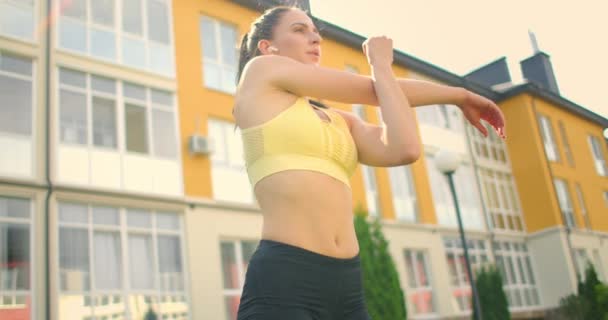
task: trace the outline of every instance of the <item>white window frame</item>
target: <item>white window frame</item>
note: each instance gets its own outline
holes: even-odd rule
[[[473,301],[472,294],[470,290],[470,284],[468,280],[468,274],[466,269],[459,263],[459,259],[464,259],[464,251],[461,240],[457,237],[447,236],[443,238],[443,244],[446,255],[445,254],[446,263],[448,267],[450,277],[452,276],[450,268],[448,256],[452,255],[454,259],[456,271],[456,284],[452,283],[454,279],[450,279],[451,296],[453,308],[462,314],[470,314]],[[481,239],[467,239],[467,245],[468,253],[471,265],[471,269],[474,279],[478,270],[490,262],[490,255],[489,248],[485,241]],[[465,306],[466,300],[458,302],[457,294],[462,291],[469,291],[464,295],[471,304],[468,308]]]
[[[246,240],[242,239],[238,240],[232,240],[224,239],[220,241],[220,255],[222,254],[221,249],[221,243],[234,244],[234,252],[235,262],[237,270],[237,276],[238,288],[225,288],[226,283],[222,283],[222,295],[224,303],[224,307],[226,307],[225,303],[225,299],[228,298],[241,297],[246,275],[247,270],[243,266],[244,258],[242,245],[244,241],[250,244],[254,244],[255,248],[259,244],[259,240]],[[222,279],[225,275],[223,265],[221,265]],[[230,320],[228,313],[227,316],[227,320]],[[247,266],[249,263],[247,261]]]
[[[486,168],[479,168],[481,179],[481,187],[483,191],[486,207],[490,216],[491,224],[494,229],[522,232],[526,230],[525,222],[521,211],[521,207],[513,176],[508,172]]]
[[[565,127],[563,123],[563,121],[559,120],[558,123],[558,127],[562,137],[562,141],[566,158],[571,167],[575,167],[575,164],[572,152],[570,146]]]
[[[240,176],[245,180],[249,181],[244,156],[244,151],[242,143],[240,127],[234,130],[234,123],[217,118],[208,118],[208,128],[209,136],[216,148],[210,157],[212,174],[212,190],[214,185],[213,176],[213,170],[227,171]],[[256,198],[249,183],[246,197],[238,200],[220,195],[214,190],[212,196],[215,200],[237,202],[247,204],[255,204]],[[212,136],[211,126],[218,126],[221,131],[221,137]],[[224,159],[219,161],[215,156],[220,156]],[[226,135],[234,135],[232,140]],[[230,145],[231,141],[238,145]],[[223,150],[216,147],[221,145]],[[218,154],[223,151],[223,155]]]
[[[11,6],[19,7],[22,9],[30,9],[33,17],[32,33],[29,38],[24,39],[16,36],[5,33],[0,30],[0,37],[7,37],[16,40],[20,41],[24,41],[28,43],[38,43],[38,33],[36,29],[39,20],[38,15],[39,9],[40,3],[39,5],[40,0],[31,0],[33,5],[26,4],[22,1],[8,0],[0,0],[0,3],[4,3]]]
[[[403,259],[406,270],[405,271],[407,287],[405,293],[406,305],[408,306],[408,310],[412,310],[412,319],[424,319],[435,318],[437,315],[438,303],[436,295],[434,292],[433,287],[434,280],[433,279],[431,262],[427,250],[405,248],[403,251]],[[411,305],[410,296],[420,293],[430,293],[432,298],[431,303],[432,312],[426,313],[414,313],[415,308]],[[420,276],[417,268],[418,262],[417,254],[422,253],[422,263],[425,267],[425,276],[429,285],[424,286],[419,283]],[[407,258],[408,254],[414,266],[413,270],[409,270],[407,262]],[[413,272],[414,280],[417,283],[410,283],[410,272]]]
[[[584,201],[584,196],[582,191],[581,186],[579,183],[575,183],[575,191],[577,195],[577,199],[580,207],[581,212],[586,229],[591,229],[591,224],[589,218],[585,200]]]
[[[414,184],[413,177],[410,166],[397,166],[388,168],[390,186],[391,188],[394,211],[397,219],[403,221],[414,223],[419,222],[419,213],[415,187]],[[397,193],[398,189],[406,192]],[[413,210],[413,212],[408,212],[409,210]]]
[[[34,235],[35,227],[35,207],[31,198],[20,196],[1,194],[0,199],[13,199],[24,200],[28,202],[29,216],[28,218],[5,217],[0,217],[0,224],[26,225],[28,228],[30,245],[29,246],[29,282],[30,286],[29,290],[12,290],[0,291],[5,298],[9,297],[11,304],[7,306],[3,301],[0,301],[0,306],[9,309],[15,309],[27,307],[27,304],[19,303],[18,297],[25,297],[25,299],[29,296],[30,304],[29,302],[30,307],[29,311],[30,315],[29,319],[37,319],[38,312],[37,311],[37,291],[38,293],[36,272],[37,261],[35,253],[35,242],[36,240]]]
[[[172,0],[152,0],[165,3],[167,10],[167,15],[169,43],[165,44],[149,39],[147,7],[147,0],[141,0],[142,32],[141,36],[134,35],[122,30],[122,23],[123,17],[122,13],[123,1],[130,1],[128,0],[114,0],[114,25],[110,27],[94,23],[92,18],[90,2],[96,0],[85,0],[86,4],[86,8],[84,25],[86,36],[85,52],[62,47],[60,41],[61,33],[59,30],[62,19],[73,20],[83,24],[83,21],[58,14],[57,21],[58,30],[55,34],[55,39],[56,49],[65,52],[80,55],[85,55],[90,58],[119,65],[125,67],[141,70],[141,67],[130,65],[125,63],[122,55],[123,51],[122,38],[125,37],[143,41],[145,52],[145,65],[144,70],[173,78],[175,77],[175,50],[174,41]],[[115,39],[115,59],[109,59],[93,55],[91,51],[91,31],[93,27],[113,32]],[[151,65],[151,53],[153,45],[162,46],[166,46],[170,53],[169,62],[171,69],[170,74],[161,73],[153,69]],[[60,1],[54,1],[53,6],[58,6]]]
[[[201,54],[202,79],[204,87],[211,90],[215,90],[233,95],[236,93],[236,78],[230,79],[229,83],[234,83],[234,85],[228,88],[224,87],[225,81],[224,77],[227,77],[230,73],[228,69],[234,69],[234,74],[238,73],[238,66],[239,52],[237,48],[237,43],[234,44],[236,60],[234,66],[229,62],[223,61],[223,50],[222,43],[227,40],[222,39],[220,30],[222,26],[234,29],[236,36],[236,40],[238,43],[238,36],[239,34],[237,26],[231,23],[206,15],[201,15],[199,23]],[[214,40],[218,56],[216,60],[205,57],[203,45],[203,41],[210,41],[207,39],[203,39],[203,28],[202,30],[203,19],[207,19],[212,23],[214,31]],[[204,68],[206,63],[209,63],[217,66],[220,74],[220,82],[219,87],[209,86],[206,80]]]
[[[566,180],[559,178],[554,178],[554,182],[555,190],[557,197],[562,216],[567,227],[573,228],[577,227],[576,219],[574,213],[572,198],[569,189],[569,184]]]
[[[541,133],[541,135],[544,145],[545,150],[548,160],[556,162],[560,162],[560,155],[558,146],[556,141],[554,131],[550,120],[546,115],[539,114],[538,116]]]
[[[598,138],[592,135],[588,135],[588,142],[590,147],[590,151],[594,160],[594,164],[598,175],[605,177],[608,176],[608,167],[605,156],[602,150],[601,144]]]
[[[56,209],[57,214],[56,223],[56,244],[54,250],[58,253],[54,261],[55,271],[54,278],[57,284],[54,290],[57,304],[63,295],[81,295],[83,299],[83,305],[95,307],[109,303],[111,297],[114,302],[118,296],[124,304],[124,309],[115,314],[125,317],[131,307],[127,299],[135,295],[145,296],[145,302],[156,304],[159,318],[170,313],[163,312],[162,303],[167,302],[184,302],[187,308],[186,312],[180,310],[180,314],[186,313],[185,319],[189,319],[187,315],[192,313],[192,305],[190,299],[189,272],[186,251],[184,219],[181,214],[173,211],[162,211],[121,207],[102,204],[100,205],[59,200]],[[61,289],[60,242],[61,227],[86,231],[88,240],[89,274],[89,290],[73,291]],[[109,290],[102,289],[96,290],[95,286],[94,237],[96,231],[104,231],[117,232],[120,238],[121,282],[121,288]],[[151,237],[153,262],[152,271],[154,279],[154,289],[131,289],[128,249],[129,245],[129,238],[130,234],[143,234]],[[160,284],[159,255],[158,240],[160,236],[175,236],[179,239],[182,270],[183,289],[179,291],[163,291]],[[62,204],[82,206],[86,207],[88,221],[85,223],[60,221],[60,208]],[[110,207],[118,210],[119,226],[94,224],[93,219],[93,207]],[[147,228],[140,228],[127,225],[127,211],[133,209],[151,215],[151,226]],[[157,225],[157,214],[175,214],[178,218],[178,230],[159,229]],[[59,306],[55,312],[55,317],[59,317]],[[91,309],[90,317],[95,318],[94,310]]]
[[[120,79],[108,77],[104,75],[99,76],[115,81],[115,95],[92,90],[92,77],[97,75],[65,66],[58,66],[56,74],[56,82],[58,85],[56,91],[56,104],[59,110],[56,114],[56,121],[58,128],[56,131],[55,141],[62,145],[69,145],[83,148],[92,151],[97,149],[114,151],[126,154],[145,156],[151,158],[169,160],[181,163],[181,150],[179,142],[179,134],[178,113],[176,99],[176,94],[170,90],[161,88],[154,88],[136,83],[124,81]],[[86,95],[87,129],[87,133],[86,144],[75,144],[61,141],[60,131],[61,121],[61,108],[60,93],[62,89]],[[97,96],[106,99],[111,99],[115,101],[116,147],[112,148],[100,146],[95,146],[93,142],[93,121],[92,117],[93,110],[92,99]],[[147,149],[145,153],[136,152],[127,150],[126,140],[127,138],[125,112],[127,103],[136,105],[145,108]],[[171,112],[173,116],[175,157],[167,157],[157,155],[153,141],[154,133],[153,134],[152,110],[158,110]],[[60,84],[59,75],[61,69],[65,69],[83,74],[86,78],[86,83],[85,88],[76,87],[61,83]],[[143,87],[146,93],[146,100],[144,101],[130,98],[125,96],[123,86],[128,83]],[[152,90],[156,90],[168,92],[172,95],[172,106],[162,106],[152,101]]]
[[[369,215],[373,217],[378,217],[380,214],[380,202],[376,175],[374,167],[360,164],[362,170],[365,188],[366,195],[366,199]],[[366,121],[365,108],[362,104],[353,104],[352,107],[353,113],[361,119],[361,120]]]
[[[510,311],[522,311],[540,308],[543,304],[542,297],[537,286],[538,280],[535,271],[533,256],[529,254],[526,244],[524,242],[504,241],[499,240],[493,242],[496,263],[503,279],[503,286],[509,305]],[[517,306],[513,305],[513,299],[518,296],[522,305]],[[530,305],[526,305],[526,293],[531,301]],[[506,261],[512,261],[509,266]]]

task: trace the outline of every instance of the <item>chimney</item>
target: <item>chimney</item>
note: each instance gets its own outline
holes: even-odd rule
[[[560,95],[550,59],[549,55],[541,51],[539,51],[534,55],[520,62],[523,77],[529,81],[535,83],[541,87],[558,95]]]
[[[535,34],[529,30],[528,32],[533,49],[534,55],[520,62],[523,77],[529,81],[535,83],[541,87],[558,95],[560,95],[550,59],[550,56],[540,50],[538,44]]]
[[[506,60],[506,57],[502,57],[465,75],[465,78],[472,80],[478,83],[486,86],[491,87],[498,84],[509,83],[511,82],[511,78]]]

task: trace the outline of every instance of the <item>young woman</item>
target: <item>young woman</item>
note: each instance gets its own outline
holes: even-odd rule
[[[242,42],[237,80],[238,84],[233,113],[242,135],[247,172],[263,215],[263,229],[260,243],[249,263],[238,313],[238,320],[313,320],[370,320],[364,301],[358,245],[353,222],[352,195],[349,180],[359,163],[384,167],[406,165],[418,160],[422,149],[412,106],[440,103],[458,104],[470,122],[486,136],[487,132],[479,119],[485,119],[504,139],[504,120],[499,108],[489,100],[460,88],[437,85],[426,82],[395,78],[392,71],[393,53],[392,40],[384,36],[367,38],[362,48],[371,69],[371,76],[358,75],[319,66],[322,39],[311,18],[298,8],[276,7],[268,10],[256,20]],[[324,107],[308,98],[380,106],[385,126],[372,125],[345,111]]]

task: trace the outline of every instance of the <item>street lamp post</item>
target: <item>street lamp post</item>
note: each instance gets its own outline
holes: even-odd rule
[[[455,207],[459,229],[459,232],[464,252],[466,267],[473,297],[473,306],[475,310],[476,317],[475,320],[481,320],[482,319],[481,307],[479,299],[471,269],[465,235],[463,228],[459,205],[453,179],[453,175],[460,164],[461,160],[460,156],[456,153],[446,150],[440,150],[435,157],[435,163],[437,168],[444,174],[445,174],[448,180]]]

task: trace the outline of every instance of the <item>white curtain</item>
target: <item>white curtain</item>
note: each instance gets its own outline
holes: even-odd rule
[[[95,232],[94,239],[94,260],[96,289],[120,289],[121,287],[122,276],[121,271],[121,255],[120,238],[118,233],[106,232]]]
[[[129,237],[129,246],[128,250],[131,284],[131,289],[154,289],[154,264],[152,248],[152,238],[148,235],[135,235],[131,234]]]
[[[161,290],[172,291],[178,291],[183,290],[183,279],[181,257],[181,251],[179,238],[175,236],[158,236],[158,245],[159,253],[158,255],[161,280]]]

